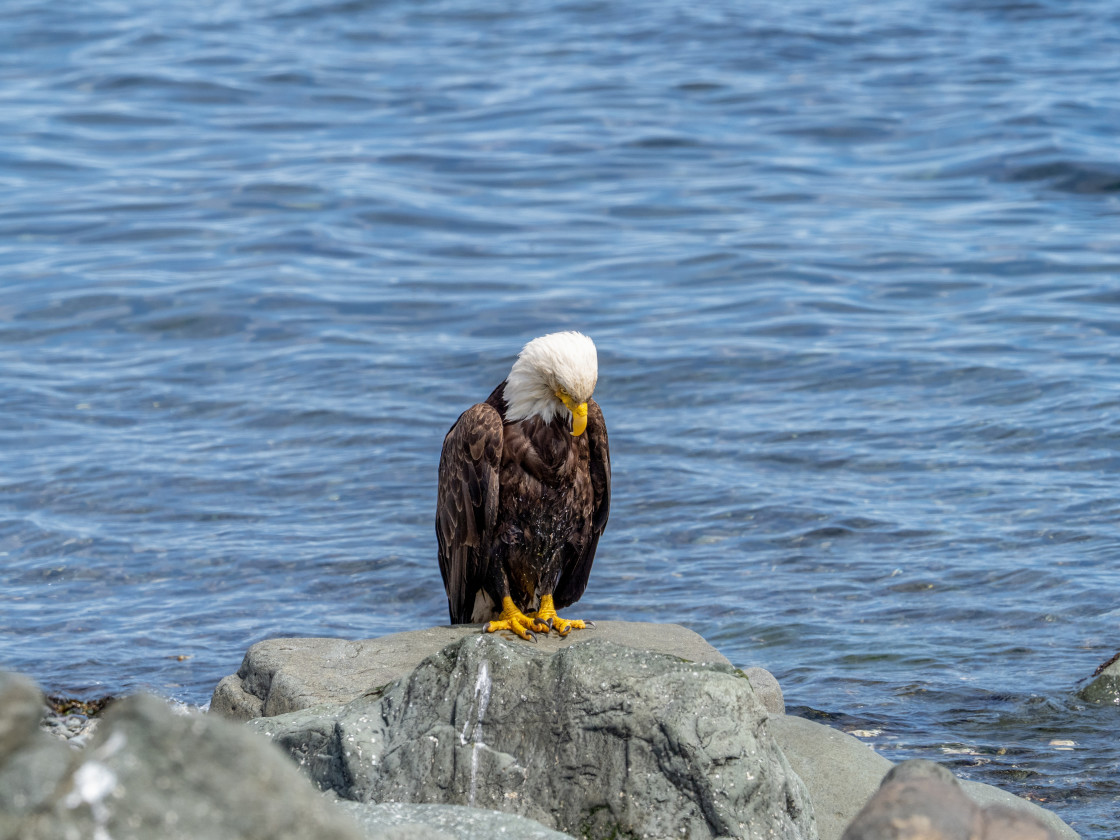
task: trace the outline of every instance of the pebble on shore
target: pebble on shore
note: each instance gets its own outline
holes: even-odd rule
[[[71,747],[78,749],[85,747],[98,727],[100,714],[111,705],[115,698],[106,697],[89,700],[51,696],[46,697],[40,728],[46,732],[68,742]]]

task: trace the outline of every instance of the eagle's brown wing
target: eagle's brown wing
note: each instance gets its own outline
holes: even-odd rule
[[[446,435],[443,445],[439,470],[436,524],[440,568],[448,600],[451,624],[470,623],[476,595],[485,577],[489,544],[496,523],[499,497],[499,475],[503,435],[502,419],[497,410],[486,404],[477,404],[463,413]]]
[[[605,529],[609,515],[610,499],[611,471],[607,431],[601,410],[595,400],[588,400],[588,422],[585,434],[588,439],[590,461],[589,466],[593,498],[591,532],[587,541],[575,555],[568,560],[562,572],[554,594],[556,606],[561,609],[573,603],[581,597],[586,587],[599,539]]]

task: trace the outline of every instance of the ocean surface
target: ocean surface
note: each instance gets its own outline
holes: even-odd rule
[[[676,622],[698,631],[739,666],[762,665],[779,677],[791,710],[854,732],[892,760],[924,756],[1047,805],[1090,840],[1120,838],[1120,707],[1084,705],[1073,693],[1120,645],[1120,151],[1120,11],[1114,3],[1048,0],[738,3],[440,0],[91,0],[65,9],[45,0],[8,0],[0,24],[0,666],[31,674],[48,691],[89,698],[144,689],[200,706],[253,642],[275,636],[367,637],[447,623],[432,525],[441,437],[463,409],[487,396],[531,337],[572,328],[595,338],[614,469],[613,509],[585,597],[570,613],[586,618]]]

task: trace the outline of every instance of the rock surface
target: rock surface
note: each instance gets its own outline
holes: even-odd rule
[[[884,777],[881,787],[867,803],[844,833],[841,840],[1056,840],[1056,836],[1040,821],[1024,810],[1008,808],[1002,805],[979,806],[966,795],[951,772],[939,764],[924,760],[910,760],[897,765]]]
[[[425,660],[405,678],[383,690],[375,689],[340,708],[318,707],[249,723],[288,749],[321,787],[355,800],[464,804],[522,815],[579,837],[672,837],[817,838],[806,790],[772,739],[767,714],[742,673],[729,666],[688,662],[678,657],[635,650],[600,639],[568,645],[558,652],[475,632]]]
[[[481,635],[481,625],[456,625],[406,632],[360,641],[321,638],[264,640],[249,648],[237,673],[221,680],[212,696],[210,711],[235,720],[274,716],[324,703],[343,703],[355,698],[373,686],[382,686],[409,673],[420,661],[460,638]],[[728,660],[699,635],[679,625],[636,622],[603,621],[590,631],[575,631],[563,639],[554,634],[539,637],[535,649],[555,653],[583,640],[599,639],[639,649],[663,652],[698,662],[730,664]]]
[[[387,803],[381,804],[340,801],[337,806],[350,815],[364,830],[368,840],[491,840],[502,836],[524,840],[575,840],[570,835],[550,830],[536,822],[522,817],[493,811],[460,806],[399,803]]]

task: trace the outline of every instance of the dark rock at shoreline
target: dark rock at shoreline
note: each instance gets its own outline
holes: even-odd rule
[[[249,723],[287,748],[319,785],[360,801],[440,802],[484,807],[519,814],[579,836],[817,838],[806,790],[772,739],[767,723],[769,717],[742,673],[726,665],[700,664],[597,640],[569,646],[552,655],[533,646],[474,633],[422,662],[408,677],[338,708],[318,707]]]
[[[1120,651],[1117,654],[1097,668],[1092,677],[1090,682],[1078,692],[1078,696],[1085,701],[1098,704],[1115,704],[1120,705]]]

